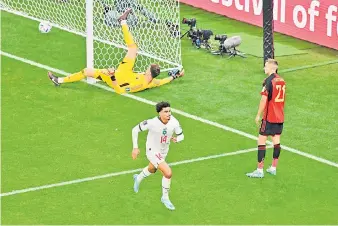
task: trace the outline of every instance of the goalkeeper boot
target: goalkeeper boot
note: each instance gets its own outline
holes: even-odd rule
[[[167,209],[171,210],[175,210],[175,207],[168,198],[163,198],[162,196],[161,201],[165,206]]]
[[[53,82],[55,86],[60,86],[61,85],[58,81],[58,77],[53,74],[53,73],[49,71],[48,74],[49,79]]]
[[[256,169],[256,170],[250,173],[247,173],[246,175],[251,178],[263,178],[264,176],[264,172],[261,170]]]
[[[139,189],[139,183],[137,181],[138,174],[134,174],[133,176],[134,180],[134,192],[137,193],[138,193]]]
[[[265,171],[268,173],[272,175],[276,175],[276,168],[271,166]]]
[[[124,20],[127,20],[127,18],[129,14],[132,10],[133,9],[129,8],[118,18],[119,23],[120,22]]]

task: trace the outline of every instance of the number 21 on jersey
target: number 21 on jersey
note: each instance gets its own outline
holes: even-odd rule
[[[276,85],[276,88],[278,92],[276,98],[275,97],[275,102],[284,102],[286,88],[285,85]]]

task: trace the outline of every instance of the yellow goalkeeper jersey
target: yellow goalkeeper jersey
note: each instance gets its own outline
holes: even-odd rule
[[[121,86],[115,86],[114,84],[113,89],[114,89],[116,93],[121,94],[130,92],[131,93],[137,92],[156,87],[161,86],[168,83],[172,81],[172,78],[170,77],[162,79],[153,79],[149,84],[144,74],[137,74],[134,79],[127,83],[123,84],[119,85]]]

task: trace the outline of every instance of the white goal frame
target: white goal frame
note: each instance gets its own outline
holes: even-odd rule
[[[120,49],[127,49],[127,47],[123,45],[109,41],[100,39],[94,36],[94,10],[94,0],[85,0],[86,20],[86,27],[85,31],[79,31],[73,30],[59,24],[51,22],[52,26],[62,30],[79,35],[86,38],[86,68],[95,68],[94,62],[95,58],[94,49],[94,43],[95,41],[119,48]],[[164,59],[160,57],[155,56],[141,50],[138,51],[138,54],[160,61],[173,66],[160,71],[167,71],[171,70],[175,68],[179,68],[179,69],[183,68],[182,64],[181,53],[181,42],[178,36],[176,42],[180,43],[179,44],[179,48],[176,52],[179,56],[179,62],[173,62],[167,59]],[[4,0],[0,0],[0,9],[7,12],[20,16],[33,20],[41,22],[46,20],[45,19],[32,16],[25,12],[15,10],[8,6],[4,2]],[[177,24],[180,31],[180,23],[177,23]],[[111,65],[112,67],[116,67],[118,65]],[[176,0],[177,4],[179,4],[179,0]],[[125,0],[118,0],[121,1]],[[178,10],[179,12],[179,5]]]

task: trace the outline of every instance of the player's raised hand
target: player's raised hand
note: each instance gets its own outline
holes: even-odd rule
[[[177,142],[177,138],[175,137],[171,137],[171,141],[175,143]]]
[[[132,152],[132,156],[133,160],[135,160],[139,154],[140,152],[141,151],[137,148],[134,148]]]

